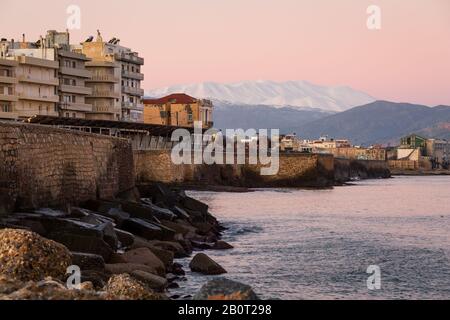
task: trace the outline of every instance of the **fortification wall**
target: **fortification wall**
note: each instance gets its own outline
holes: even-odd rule
[[[8,122],[0,122],[0,213],[9,212],[14,209],[53,206],[75,205],[87,200],[95,198],[112,198],[119,193],[132,189],[135,185],[135,177],[131,144],[127,140],[66,130],[45,126]]]
[[[214,185],[248,187],[289,187],[314,186],[321,187],[333,185],[334,177],[333,171],[334,161],[333,155],[303,154],[280,154],[279,161],[279,174],[264,176],[260,174],[263,166],[259,163],[255,165],[247,164],[242,165],[236,164],[231,165],[223,164],[208,165],[204,164],[192,164],[174,165],[171,159],[169,150],[152,150],[150,151],[134,151],[134,156],[137,179],[138,183],[143,184],[155,182],[161,182],[172,184]]]
[[[356,160],[336,158],[334,160],[334,173],[336,182],[341,183],[357,178],[361,179],[386,178],[390,177],[391,175],[387,161],[375,160]]]

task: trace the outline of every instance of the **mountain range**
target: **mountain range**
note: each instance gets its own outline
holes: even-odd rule
[[[223,101],[236,105],[264,105],[278,108],[289,107],[293,109],[300,108],[319,108],[328,111],[338,112],[347,110],[350,108],[375,101],[374,98],[367,94],[345,86],[341,86],[327,87],[318,85],[305,81],[289,81],[285,82],[263,81],[245,81],[234,83],[224,84],[212,82],[186,85],[177,85],[153,90],[148,92],[148,96],[159,97],[173,93],[177,93],[182,92],[197,98],[204,98]]]
[[[279,128],[281,133],[296,133],[300,138],[315,139],[322,135],[338,138],[345,138],[351,140],[353,144],[369,146],[375,144],[396,145],[402,136],[414,133],[428,137],[450,139],[450,106],[431,107],[408,103],[398,103],[377,100],[369,95],[345,86],[327,87],[317,85],[304,81],[275,82],[271,81],[248,81],[231,84],[207,83],[175,86],[152,90],[147,96],[159,97],[172,93],[183,92],[195,97],[212,99],[215,107],[214,114],[215,127],[220,129],[233,128],[254,129],[269,128]]]

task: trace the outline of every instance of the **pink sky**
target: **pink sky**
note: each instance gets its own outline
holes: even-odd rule
[[[209,81],[228,82],[247,80],[304,80],[323,85],[347,85],[366,92],[379,99],[420,103],[429,105],[450,104],[450,0],[193,0],[137,0],[117,1],[95,0],[55,0],[26,1],[2,0],[0,12],[0,37],[20,39],[23,32],[29,40],[35,40],[48,29],[64,30],[66,26],[66,7],[72,3],[81,7],[81,29],[72,31],[72,40],[79,42],[100,29],[106,40],[115,37],[122,39],[121,44],[130,47],[146,59],[144,89],[148,89],[175,84]],[[380,5],[382,12],[382,28],[378,31],[369,31],[366,26],[366,9],[370,4]]]

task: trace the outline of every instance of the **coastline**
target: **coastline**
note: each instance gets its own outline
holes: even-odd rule
[[[232,249],[230,245],[220,240],[223,229],[220,223],[209,211],[207,205],[186,195],[184,191],[172,190],[161,184],[155,184],[150,191],[140,194],[141,200],[135,198],[136,192],[130,192],[114,200],[101,200],[89,201],[79,207],[70,207],[66,209],[42,209],[23,211],[0,217],[0,232],[22,237],[21,231],[30,232],[26,236],[46,241],[57,242],[65,248],[61,251],[71,257],[66,267],[72,264],[79,266],[81,273],[81,286],[89,290],[79,290],[75,296],[79,298],[84,295],[89,298],[114,300],[119,299],[170,299],[170,288],[176,288],[184,279],[185,270],[173,259],[180,258],[197,258],[198,253],[208,250],[223,250]],[[34,256],[21,256],[21,252],[11,252],[3,242],[0,246],[0,261],[9,268],[0,267],[2,276],[0,282],[4,287],[6,283],[11,287],[15,285],[16,290],[0,291],[0,299],[19,298],[27,299],[53,297],[64,299],[67,293],[63,286],[69,275],[65,274],[66,270],[59,270],[59,277],[45,280],[49,275],[42,269],[36,278],[26,277],[32,267],[26,263],[24,267],[20,259],[34,259]],[[132,287],[128,282],[135,281],[145,289],[139,294],[119,290],[123,295],[113,294],[109,288],[114,281],[123,280],[124,275],[130,275],[122,286]],[[211,260],[192,263],[191,269],[204,274],[227,273]],[[59,282],[58,290],[48,290],[47,283]],[[33,283],[33,289],[29,289],[30,284],[21,281],[42,281]],[[187,299],[195,295],[194,291],[190,297],[175,297]],[[52,259],[62,259],[58,255]]]

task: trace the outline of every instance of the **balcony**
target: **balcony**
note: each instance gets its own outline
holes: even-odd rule
[[[18,99],[17,95],[10,95],[0,94],[0,101],[14,102],[18,101]]]
[[[59,70],[60,73],[64,75],[68,75],[87,79],[91,78],[92,73],[86,69],[80,68],[61,67]]]
[[[18,79],[16,77],[12,76],[0,76],[0,83],[12,84],[16,84],[18,81]]]
[[[140,73],[134,72],[123,70],[122,71],[122,77],[127,78],[138,80],[144,80],[144,74]]]
[[[121,111],[121,110],[111,105],[93,105],[92,108],[92,112],[101,113],[120,113]]]
[[[60,85],[60,91],[66,93],[70,93],[84,95],[91,95],[92,93],[92,88],[81,86],[64,85]]]
[[[5,58],[0,58],[0,64],[1,66],[14,67],[18,65],[18,62],[14,60],[4,59]]]
[[[107,90],[95,90],[95,88],[92,92],[91,97],[98,98],[119,98],[120,96],[120,94],[116,92]]]
[[[144,59],[133,54],[129,53],[116,53],[114,56],[116,60],[127,62],[130,62],[135,64],[142,65],[144,64]]]
[[[43,79],[36,78],[28,75],[21,75],[17,77],[20,82],[24,82],[31,83],[46,85],[53,86],[57,86],[59,85],[59,81],[57,78]]]
[[[122,108],[133,110],[143,111],[145,106],[134,103],[128,102],[122,102],[121,104]]]
[[[105,75],[93,74],[91,78],[85,81],[88,82],[102,82],[117,83],[119,82],[119,78],[118,78],[113,75]]]
[[[122,86],[122,91],[123,93],[135,96],[139,96],[140,97],[144,95],[144,91],[143,89],[130,87]]]
[[[117,63],[109,61],[101,61],[91,60],[93,61],[86,62],[85,66],[88,68],[91,67],[116,68],[120,67],[119,66]]]
[[[59,102],[59,96],[54,95],[48,96],[42,95],[44,96],[36,96],[26,93],[18,93],[19,100],[20,99],[24,100],[37,101],[54,103]]]
[[[40,67],[55,69],[59,69],[59,65],[58,61],[37,58],[26,56],[19,56],[15,59],[21,64],[30,65]]]
[[[64,111],[71,111],[88,112],[92,112],[93,108],[94,107],[90,104],[80,103],[68,103],[64,102],[59,104],[60,109]]]

